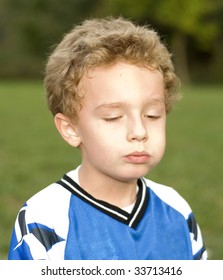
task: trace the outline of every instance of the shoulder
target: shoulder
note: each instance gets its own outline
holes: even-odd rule
[[[173,188],[172,187],[157,183],[151,180],[144,178],[147,188],[151,190],[156,196],[166,204],[173,208],[184,216],[185,219],[187,219],[191,213],[192,212],[191,208],[186,200]]]
[[[160,184],[144,178],[146,184],[149,191],[155,195],[159,199],[167,205],[179,213],[183,216],[187,223],[192,249],[193,259],[207,259],[207,253],[204,245],[202,236],[200,228],[196,221],[191,209],[191,208],[185,199],[175,190],[171,187]]]
[[[70,192],[65,189],[60,185],[56,183],[53,183],[35,194],[30,198],[26,202],[22,208],[20,209],[19,216],[23,218],[25,223],[28,224],[36,223],[49,226],[58,224],[62,220],[68,215],[70,204],[70,196],[71,196]]]
[[[30,198],[27,200],[26,204],[29,205],[35,205],[40,207],[41,206],[57,205],[57,207],[65,200],[69,199],[70,195],[70,193],[60,185],[56,183],[52,183],[52,184],[46,187],[35,194]]]
[[[69,208],[71,196],[72,195],[70,191],[69,191],[60,184],[61,180],[58,181],[53,183],[44,188],[35,194],[30,198],[27,200],[25,206],[29,211],[34,212],[38,210],[40,212],[47,212],[47,216],[51,214],[55,216],[57,212],[57,214],[61,211],[63,212],[67,210],[63,210]],[[72,170],[67,173],[72,175],[74,180],[76,180],[77,176],[78,168]]]

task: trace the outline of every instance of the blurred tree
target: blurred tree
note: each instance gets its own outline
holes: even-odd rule
[[[211,47],[213,42],[217,35],[219,29],[218,22],[216,22],[214,17],[210,17],[219,9],[221,1],[217,0],[167,0],[169,1],[163,0],[138,0],[137,2],[133,0],[101,0],[101,4],[99,8],[99,14],[106,14],[121,15],[142,22],[147,22],[165,29],[171,32],[171,43],[175,57],[176,70],[181,78],[185,83],[190,81],[188,65],[187,50],[188,49],[187,40],[188,36],[192,37],[197,43],[199,47],[206,50]]]
[[[189,72],[196,69],[197,77],[204,79],[213,76],[213,72],[219,75],[219,80],[221,80],[222,64],[223,55],[221,51],[223,45],[222,38],[223,22],[222,18],[223,8],[223,0],[217,0],[137,0],[93,0],[10,0],[0,0],[0,59],[1,63],[0,74],[3,77],[38,77],[42,75],[43,63],[51,46],[58,42],[63,34],[71,29],[74,24],[79,23],[82,19],[96,16],[99,17],[112,15],[117,16],[121,15],[143,24],[148,23],[155,27],[160,33],[170,49],[174,54],[175,65],[179,75],[185,83],[189,78]],[[211,57],[212,66],[208,65],[209,75],[207,69],[204,74],[204,66],[196,62],[200,58],[206,60]],[[221,36],[216,37],[218,31]],[[190,71],[187,70],[190,65]]]
[[[0,51],[5,60],[13,60],[13,69],[9,65],[4,69],[6,76],[8,72],[15,76],[22,76],[26,77],[31,75],[36,76],[41,74],[43,67],[40,61],[43,61],[47,55],[50,46],[51,46],[59,41],[64,33],[69,31],[75,23],[79,22],[84,18],[90,15],[93,8],[99,0],[90,1],[90,0],[24,0],[1,0],[0,5],[0,13],[4,14],[4,18],[0,22],[0,36],[2,31],[5,35],[1,42]],[[0,74],[4,74],[0,69]]]

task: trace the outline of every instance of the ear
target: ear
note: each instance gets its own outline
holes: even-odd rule
[[[74,147],[78,147],[80,145],[81,141],[81,139],[79,135],[77,127],[72,120],[61,113],[57,113],[54,118],[55,125],[60,134],[65,141],[69,144]]]

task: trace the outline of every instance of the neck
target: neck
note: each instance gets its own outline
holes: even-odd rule
[[[102,200],[118,207],[121,208],[128,206],[135,202],[136,198],[136,192],[137,180],[127,181],[121,181],[117,179],[108,176],[104,174],[95,172],[91,172],[90,170],[83,166],[81,166],[79,170],[79,181],[82,188],[91,195],[97,199]]]

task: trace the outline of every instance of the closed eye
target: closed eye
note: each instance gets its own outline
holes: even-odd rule
[[[147,118],[152,119],[159,119],[160,117],[160,115],[152,115],[148,114],[150,115],[143,115]]]
[[[107,122],[114,122],[122,118],[122,116],[119,116],[115,117],[103,118],[103,120],[105,120]]]

